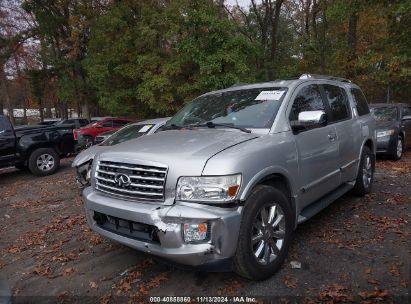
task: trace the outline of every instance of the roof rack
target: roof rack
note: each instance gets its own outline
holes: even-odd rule
[[[248,83],[243,83],[239,82],[241,83],[236,83],[230,86],[231,87],[236,87],[241,86],[248,85]]]
[[[303,74],[298,78],[301,79],[321,79],[338,81],[342,82],[346,82],[351,83],[351,80],[339,77],[330,76],[326,75],[308,74]]]

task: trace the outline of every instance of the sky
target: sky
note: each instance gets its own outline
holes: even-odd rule
[[[247,8],[251,2],[250,0],[237,0],[239,5],[243,7],[246,7]],[[236,0],[226,0],[226,4],[231,5],[236,5]],[[257,3],[259,2],[261,1],[257,1]]]

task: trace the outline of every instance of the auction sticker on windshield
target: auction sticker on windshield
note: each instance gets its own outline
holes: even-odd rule
[[[282,90],[275,90],[273,91],[261,91],[259,95],[254,99],[256,100],[280,100],[283,95],[286,92]]]
[[[142,127],[139,131],[140,133],[144,133],[148,131],[152,126],[153,125],[146,125]]]

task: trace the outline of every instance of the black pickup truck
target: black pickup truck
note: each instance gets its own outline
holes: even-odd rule
[[[14,166],[20,169],[29,169],[34,175],[41,176],[53,174],[59,168],[60,158],[67,156],[74,151],[75,142],[72,133],[71,129],[60,128],[55,126],[33,127],[27,126],[14,128],[7,117],[0,115],[0,168]]]

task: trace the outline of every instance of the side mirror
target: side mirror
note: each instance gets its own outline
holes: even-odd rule
[[[402,121],[407,121],[411,120],[411,115],[405,115],[407,116],[403,116]]]
[[[327,125],[328,120],[327,115],[324,111],[318,110],[320,111],[304,111],[299,113],[298,117],[298,121],[294,123],[293,128],[293,130],[298,131],[305,129],[311,129],[321,127]]]

